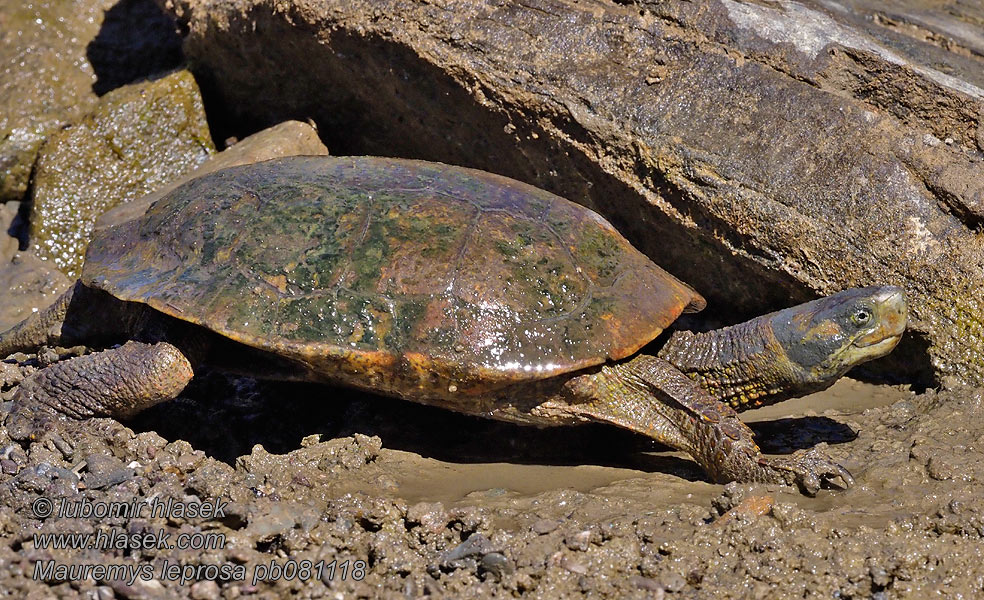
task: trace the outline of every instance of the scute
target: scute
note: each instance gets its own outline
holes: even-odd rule
[[[474,394],[522,380],[543,378],[629,356],[660,333],[689,305],[703,302],[693,290],[650,262],[596,213],[535,187],[479,171],[420,161],[362,157],[291,157],[227,169],[188,182],[154,204],[143,217],[106,229],[90,244],[81,280],[123,300],[146,303],[167,314],[203,326],[242,343],[304,361],[327,378],[403,396],[440,393]]]

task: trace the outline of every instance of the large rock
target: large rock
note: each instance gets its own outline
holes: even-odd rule
[[[52,136],[41,151],[34,179],[32,211],[30,221],[31,242],[38,257],[49,261],[71,278],[77,278],[96,218],[108,209],[150,193],[193,169],[215,151],[197,85],[189,71],[180,71],[160,79],[121,87],[105,95],[94,110],[77,124]]]
[[[0,9],[0,58],[6,66],[0,84],[0,201],[19,200],[25,193],[36,154],[46,135],[84,113],[97,99],[91,88],[96,78],[91,66],[85,58],[85,42],[98,34],[99,16],[110,3],[53,1],[30,3],[8,2]]]
[[[25,194],[38,149],[47,136],[79,118],[95,104],[98,94],[136,78],[176,65],[181,60],[180,43],[173,20],[167,16],[150,0],[38,0],[30,2],[5,2],[0,5],[0,61],[4,66],[0,84],[0,202],[21,199]]]
[[[118,206],[102,215],[95,223],[95,231],[142,216],[150,205],[180,185],[190,180],[220,169],[287,156],[304,155],[327,155],[329,152],[320,139],[317,132],[311,125],[296,121],[286,121],[249,136],[221,152],[210,157],[196,168],[161,188],[136,200]]]
[[[414,156],[488,169],[547,188],[602,212],[641,249],[710,298],[710,317],[731,320],[846,287],[890,283],[905,287],[911,304],[912,334],[895,353],[897,374],[917,380],[950,373],[972,383],[984,384],[984,315],[980,291],[984,253],[978,229],[984,221],[984,169],[982,165],[984,94],[981,23],[984,11],[977,3],[951,4],[946,13],[919,2],[883,4],[865,0],[756,3],[733,0],[637,2],[534,0],[518,4],[467,0],[169,0],[169,9],[189,27],[184,51],[210,92],[240,119],[270,122],[293,116],[311,116],[318,122],[334,152]]]

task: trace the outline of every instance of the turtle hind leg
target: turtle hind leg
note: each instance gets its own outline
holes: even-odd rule
[[[564,401],[552,400],[537,409],[611,423],[646,435],[663,444],[688,453],[717,483],[731,481],[781,483],[798,486],[807,494],[814,495],[825,481],[837,487],[849,487],[853,482],[851,475],[816,449],[782,457],[766,457],[754,442],[752,432],[730,407],[713,399],[704,389],[669,363],[659,358],[640,356],[633,360],[570,380],[566,387],[571,396]]]
[[[61,330],[67,315],[70,304],[81,284],[76,282],[49,306],[31,315],[7,331],[0,334],[0,358],[4,358],[16,352],[32,351],[44,345],[51,345],[58,344],[61,340]]]
[[[150,344],[130,341],[122,346],[57,363],[35,373],[21,383],[13,398],[13,407],[7,422],[8,431],[13,439],[25,439],[34,435],[40,423],[58,413],[77,419],[95,416],[128,417],[160,402],[174,398],[183,390],[193,376],[192,365],[182,351],[166,341]]]
[[[0,360],[16,352],[32,352],[43,346],[70,346],[82,344],[89,347],[104,347],[128,339],[151,319],[153,311],[143,304],[124,302],[103,291],[89,288],[77,281],[48,307],[30,316],[7,331],[0,333]]]

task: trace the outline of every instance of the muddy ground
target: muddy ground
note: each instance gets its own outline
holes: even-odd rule
[[[637,435],[601,425],[538,430],[489,421],[317,385],[256,382],[213,373],[197,379],[177,401],[157,406],[124,425],[109,419],[56,425],[50,437],[38,443],[17,443],[0,428],[0,520],[0,596],[15,598],[85,597],[90,598],[339,598],[490,597],[873,598],[975,597],[984,592],[984,509],[981,505],[983,390],[962,387],[921,393],[844,379],[825,393],[746,413],[767,453],[784,453],[822,443],[857,476],[857,485],[848,491],[824,491],[811,499],[783,486],[711,484],[684,455],[666,451]],[[42,549],[36,533],[100,533],[144,542],[149,534],[181,536],[191,545],[223,543],[225,547],[201,550],[156,547],[73,550]],[[218,513],[193,518],[171,509],[85,518],[39,518],[45,507],[118,506],[136,499],[192,507],[225,501]],[[113,574],[57,571],[58,565],[147,565],[129,582],[109,580]],[[17,380],[58,352],[3,363],[4,398],[9,400]]]

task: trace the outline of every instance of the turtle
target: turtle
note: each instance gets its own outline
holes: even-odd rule
[[[83,419],[94,416],[127,418],[152,405],[176,397],[202,366],[263,378],[308,381],[345,386],[474,415],[540,426],[603,422],[629,429],[689,454],[713,481],[772,482],[793,485],[812,495],[823,486],[846,488],[854,479],[818,447],[782,456],[764,456],[737,412],[824,389],[857,364],[883,356],[896,346],[907,324],[904,291],[891,285],[853,288],[717,330],[663,332],[683,313],[700,311],[707,303],[696,290],[651,261],[595,211],[535,187],[496,174],[438,163],[396,158],[303,156],[277,159],[221,170],[187,182],[153,203],[142,216],[96,229],[79,280],[53,304],[0,335],[0,357],[49,345],[85,345],[92,352],[37,370],[14,393],[8,431],[46,415]],[[655,341],[663,345],[653,354],[641,350]]]

